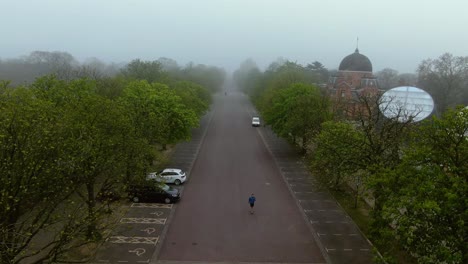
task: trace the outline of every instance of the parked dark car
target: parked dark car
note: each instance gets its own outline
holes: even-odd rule
[[[159,184],[135,185],[130,186],[128,191],[129,197],[132,201],[136,203],[141,202],[155,202],[174,203],[180,199],[180,194],[178,190],[167,185],[159,183]]]

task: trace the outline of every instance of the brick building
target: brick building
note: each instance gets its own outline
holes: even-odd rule
[[[339,106],[344,111],[352,115],[357,109],[358,105],[357,100],[361,95],[368,94],[374,95],[379,93],[379,89],[377,80],[372,71],[372,64],[368,57],[358,52],[360,51],[356,48],[355,52],[345,57],[340,63],[338,71],[335,75],[330,77],[327,87],[329,93],[336,106],[335,109]]]

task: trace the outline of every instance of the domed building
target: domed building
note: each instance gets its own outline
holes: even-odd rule
[[[341,61],[337,74],[331,77],[327,85],[328,90],[333,100],[346,102],[349,104],[356,99],[363,93],[370,93],[375,94],[379,92],[378,83],[372,72],[372,64],[368,57],[358,52],[360,51],[356,48],[355,52],[347,56]]]

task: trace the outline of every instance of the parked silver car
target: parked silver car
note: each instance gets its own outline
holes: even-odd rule
[[[171,168],[167,168],[159,172],[155,172],[148,174],[147,179],[150,180],[154,180],[158,182],[171,183],[177,185],[184,183],[187,179],[186,173],[180,169]]]

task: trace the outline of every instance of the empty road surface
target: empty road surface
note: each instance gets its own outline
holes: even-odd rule
[[[190,173],[188,182],[184,184],[183,196],[177,206],[157,257],[160,262],[266,262],[289,263],[326,263],[321,251],[314,239],[312,232],[289,191],[273,158],[264,143],[260,134],[251,124],[251,119],[255,112],[247,97],[240,93],[232,92],[227,95],[216,95],[212,107],[212,116],[197,156]],[[254,215],[249,214],[248,198],[253,192],[257,199]]]

